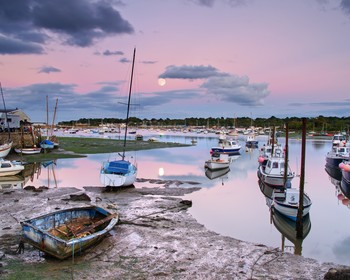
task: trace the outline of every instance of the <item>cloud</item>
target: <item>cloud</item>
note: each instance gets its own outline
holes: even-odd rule
[[[121,51],[115,51],[105,50],[102,54],[105,56],[109,56],[113,55],[111,56],[118,55],[123,55],[125,54]]]
[[[43,68],[42,66],[38,72],[39,73],[46,73],[48,74],[54,72],[61,72],[61,70],[57,68],[50,66],[43,66]]]
[[[11,52],[1,44],[0,53],[4,54],[25,53],[42,53],[44,44],[56,37],[60,38],[65,44],[82,47],[92,46],[98,39],[121,34],[133,34],[134,30],[131,24],[123,18],[117,10],[108,1],[98,0],[94,1],[90,0],[62,0],[58,1],[42,0],[14,0],[8,1],[4,0],[0,0],[0,35],[2,35],[2,41],[17,43],[16,48]],[[39,47],[34,48],[33,42],[41,45]]]
[[[10,54],[8,55],[17,54],[43,54],[44,50],[42,46],[38,44],[28,41],[24,41],[13,38],[9,38],[0,34],[0,54]]]
[[[250,83],[248,77],[246,76],[241,77],[233,75],[217,77],[211,77],[200,86],[206,89],[209,94],[213,94],[219,97],[223,101],[234,103],[245,106],[259,106],[264,104],[264,100],[270,93],[268,89],[268,85],[265,83]]]
[[[268,89],[268,85],[265,83],[250,83],[248,77],[246,76],[241,77],[218,71],[214,66],[191,66],[187,65],[181,66],[177,66],[171,65],[171,66],[166,67],[166,71],[159,75],[159,78],[174,79],[186,79],[190,80],[199,79],[206,79],[201,86],[201,88],[205,89],[208,95],[214,95],[222,101],[227,102],[234,103],[245,106],[258,106],[264,104],[264,100],[270,93]]]
[[[191,80],[198,79],[205,79],[210,77],[221,76],[225,76],[229,74],[224,73],[220,73],[217,69],[209,65],[210,66],[204,66],[202,65],[198,66],[193,66],[189,65],[177,66],[171,65],[167,67],[166,68],[165,72],[159,75],[159,78],[178,79],[187,79]]]
[[[347,14],[350,15],[350,1],[348,0],[342,0],[340,4],[340,8]]]

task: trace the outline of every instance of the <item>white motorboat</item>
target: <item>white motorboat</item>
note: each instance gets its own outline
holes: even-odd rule
[[[216,153],[233,154],[237,154],[241,148],[241,146],[237,140],[227,139],[226,139],[221,142],[220,146],[212,147],[211,150],[212,153]]]
[[[19,173],[23,170],[24,170],[24,166],[23,165],[19,163],[15,163],[9,160],[0,159],[0,176],[10,176],[15,175]]]
[[[260,165],[258,171],[258,176],[264,183],[269,185],[273,187],[277,187],[281,186],[290,185],[292,179],[294,178],[295,174],[288,169],[287,171],[286,182],[284,182],[285,163],[285,159],[282,157],[272,157],[267,160],[267,162],[266,166]]]
[[[299,189],[295,188],[285,188],[283,189],[274,189],[272,196],[273,202],[273,208],[279,212],[292,220],[296,221],[297,217],[298,210],[299,204],[299,197],[300,193]],[[308,214],[312,204],[310,197],[304,192],[303,199],[303,210],[302,215],[303,217]]]
[[[228,168],[230,164],[230,159],[228,155],[226,154],[220,154],[220,156],[218,157],[213,157],[209,160],[205,161],[205,168],[208,168],[212,170],[217,170],[221,169]]]
[[[19,154],[30,155],[35,154],[39,154],[41,152],[42,148],[40,147],[33,147],[29,148],[15,148],[15,152]]]

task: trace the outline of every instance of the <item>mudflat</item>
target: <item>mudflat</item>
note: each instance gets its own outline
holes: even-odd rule
[[[87,187],[83,190],[72,188],[61,188],[49,189],[45,188],[11,189],[0,191],[0,218],[1,222],[0,235],[0,279],[7,279],[348,279],[346,278],[331,278],[349,272],[350,268],[332,263],[321,263],[316,260],[282,252],[277,248],[268,247],[262,244],[255,244],[220,235],[207,229],[196,221],[188,212],[191,202],[182,198],[184,194],[198,190],[198,186],[180,187],[161,186],[158,182],[156,188],[126,188],[113,190],[100,187]],[[20,236],[20,221],[56,210],[91,204],[111,209],[119,213],[120,221],[105,239],[95,246],[63,262],[47,256],[25,243],[24,252],[17,252]]]

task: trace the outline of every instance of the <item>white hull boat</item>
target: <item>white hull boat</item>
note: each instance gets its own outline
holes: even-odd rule
[[[268,159],[266,166],[260,165],[258,171],[258,176],[262,181],[264,183],[269,185],[273,187],[283,187],[285,186],[284,181],[284,168],[285,162],[284,158],[280,157],[272,157]],[[289,170],[287,171],[286,184],[287,186],[291,184],[292,179],[293,179],[295,174]]]
[[[38,147],[35,147],[31,148],[16,148],[15,151],[16,153],[23,154],[27,155],[38,154],[41,152],[42,148]]]
[[[230,164],[230,159],[228,155],[226,154],[220,154],[220,156],[219,158],[213,157],[205,162],[205,168],[206,168],[213,170],[217,170],[221,169],[228,168]]]
[[[128,161],[122,160],[118,160],[116,161],[106,162],[103,166],[100,173],[100,181],[104,186],[117,187],[122,187],[129,186],[133,185],[136,180],[137,176],[137,167]]]
[[[275,210],[276,210],[290,219],[296,221],[297,217],[298,210],[299,204],[299,189],[293,188],[287,188],[281,191],[282,190],[275,189],[272,196],[273,200],[273,206]],[[303,206],[303,211],[302,215],[303,217],[308,214],[312,204],[310,197],[304,193]]]
[[[15,175],[19,173],[24,170],[24,166],[20,164],[16,163],[11,162],[13,161],[5,160],[1,160],[0,163],[0,176],[10,176]]]
[[[0,145],[0,158],[4,158],[8,155],[11,150],[13,142],[11,140],[11,142],[3,144],[4,145]]]

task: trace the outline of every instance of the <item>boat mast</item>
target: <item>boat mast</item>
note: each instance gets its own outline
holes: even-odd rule
[[[125,157],[126,141],[127,133],[129,118],[129,112],[130,106],[131,94],[133,78],[134,67],[135,59],[136,48],[134,48],[133,55],[132,66],[131,75],[129,91],[128,100],[127,108],[126,123],[124,138],[123,150],[122,159],[123,161]]]
[[[56,114],[58,101],[58,97],[56,100],[54,111],[54,113],[51,129],[51,136],[53,136],[54,125]]]
[[[0,81],[0,86],[2,98],[4,107],[5,115],[5,119],[7,124],[8,132],[8,141],[10,141],[11,137],[9,124],[7,115],[7,111],[4,98],[2,87],[1,83]]]

